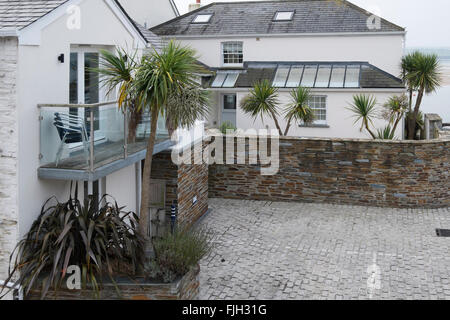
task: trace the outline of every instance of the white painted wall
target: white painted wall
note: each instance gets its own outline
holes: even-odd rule
[[[146,24],[148,28],[155,26],[172,19],[176,17],[176,13],[172,5],[170,0],[119,0],[120,3],[130,16],[133,19],[139,23],[144,26]]]
[[[112,174],[106,177],[106,193],[114,198],[117,202],[119,206],[127,206],[123,210],[127,212],[130,211],[137,212],[136,203],[136,175],[135,166],[133,165],[115,172]]]
[[[382,91],[366,91],[362,90],[354,91],[336,91],[312,90],[312,95],[316,95],[327,96],[327,124],[330,128],[313,128],[299,127],[298,124],[292,123],[288,136],[312,137],[343,138],[371,138],[369,134],[364,131],[360,132],[360,124],[354,124],[355,119],[352,112],[346,109],[353,102],[353,95],[362,93],[375,95],[378,103],[377,108],[381,112],[382,106],[390,96],[402,94],[402,90]],[[267,117],[262,121],[260,117],[255,119],[245,114],[239,106],[241,101],[249,92],[241,89],[237,94],[238,107],[236,112],[237,122],[237,128],[245,130],[250,129],[265,129],[267,125],[271,130],[276,128],[272,119]],[[284,107],[289,103],[289,91],[280,91],[279,98],[279,111],[281,115]],[[208,120],[209,125],[216,120],[219,126],[221,122],[220,111],[212,114]],[[384,128],[388,122],[381,118],[374,121],[375,128]],[[283,132],[286,127],[287,122],[282,115],[278,119]],[[396,132],[396,137],[402,139],[402,130],[400,124]],[[217,99],[220,95],[219,92],[213,93]],[[220,105],[215,109],[220,110]],[[213,117],[215,113],[217,118]]]
[[[39,180],[37,174],[37,170],[40,164],[39,159],[39,111],[37,107],[38,103],[69,103],[69,62],[70,46],[76,44],[80,45],[107,46],[120,46],[132,49],[137,45],[132,35],[118,19],[116,15],[103,0],[85,0],[80,3],[81,13],[81,30],[69,30],[66,26],[67,16],[63,16],[51,23],[42,30],[40,45],[36,46],[19,45],[18,92],[19,124],[19,226],[21,236],[27,232],[38,214],[41,206],[47,198],[54,195],[63,200],[68,198],[70,182]],[[61,53],[65,54],[66,60],[64,64],[60,63],[57,58]],[[131,189],[134,184],[130,177],[130,184],[120,184],[124,188]]]
[[[18,211],[18,114],[16,101],[17,77],[17,71],[18,45],[17,38],[0,38],[0,148],[0,281],[6,279],[8,267],[9,257],[15,246],[18,236],[17,231]]]
[[[404,35],[394,34],[396,35],[338,36],[323,36],[271,37],[248,37],[224,38],[177,38],[182,44],[191,46],[197,50],[202,62],[212,67],[221,67],[221,43],[225,41],[243,41],[244,61],[363,61],[368,62],[383,70],[396,76],[400,75],[400,63],[403,52]]]

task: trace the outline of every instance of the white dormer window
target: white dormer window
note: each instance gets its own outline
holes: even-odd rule
[[[295,12],[293,11],[277,11],[274,17],[274,21],[291,21],[293,18]]]
[[[213,14],[198,14],[194,19],[192,22],[192,23],[201,24],[209,23],[211,19],[212,15]]]

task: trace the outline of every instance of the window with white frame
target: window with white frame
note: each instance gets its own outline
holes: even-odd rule
[[[326,96],[311,96],[309,100],[308,101],[308,106],[313,110],[315,117],[314,124],[320,124],[324,125],[327,124],[327,113],[326,100]]]
[[[243,43],[241,42],[224,42],[226,43],[222,43],[222,49],[223,65],[242,65],[243,61]]]

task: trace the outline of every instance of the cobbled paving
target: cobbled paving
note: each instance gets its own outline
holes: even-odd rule
[[[200,299],[381,299],[450,299],[450,238],[437,238],[435,228],[450,228],[450,209],[412,210],[301,203],[287,203],[210,199],[210,213],[200,222],[215,232],[214,251],[201,261],[200,288]]]

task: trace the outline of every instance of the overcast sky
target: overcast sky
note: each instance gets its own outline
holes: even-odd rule
[[[450,0],[354,0],[350,1],[362,7],[367,10],[380,15],[384,18],[393,22],[407,29],[407,47],[414,47],[418,46],[429,47],[450,47]],[[181,13],[186,13],[188,10],[188,5],[196,0],[175,0]],[[202,0],[202,4],[207,4],[213,2],[229,2],[234,0]]]

